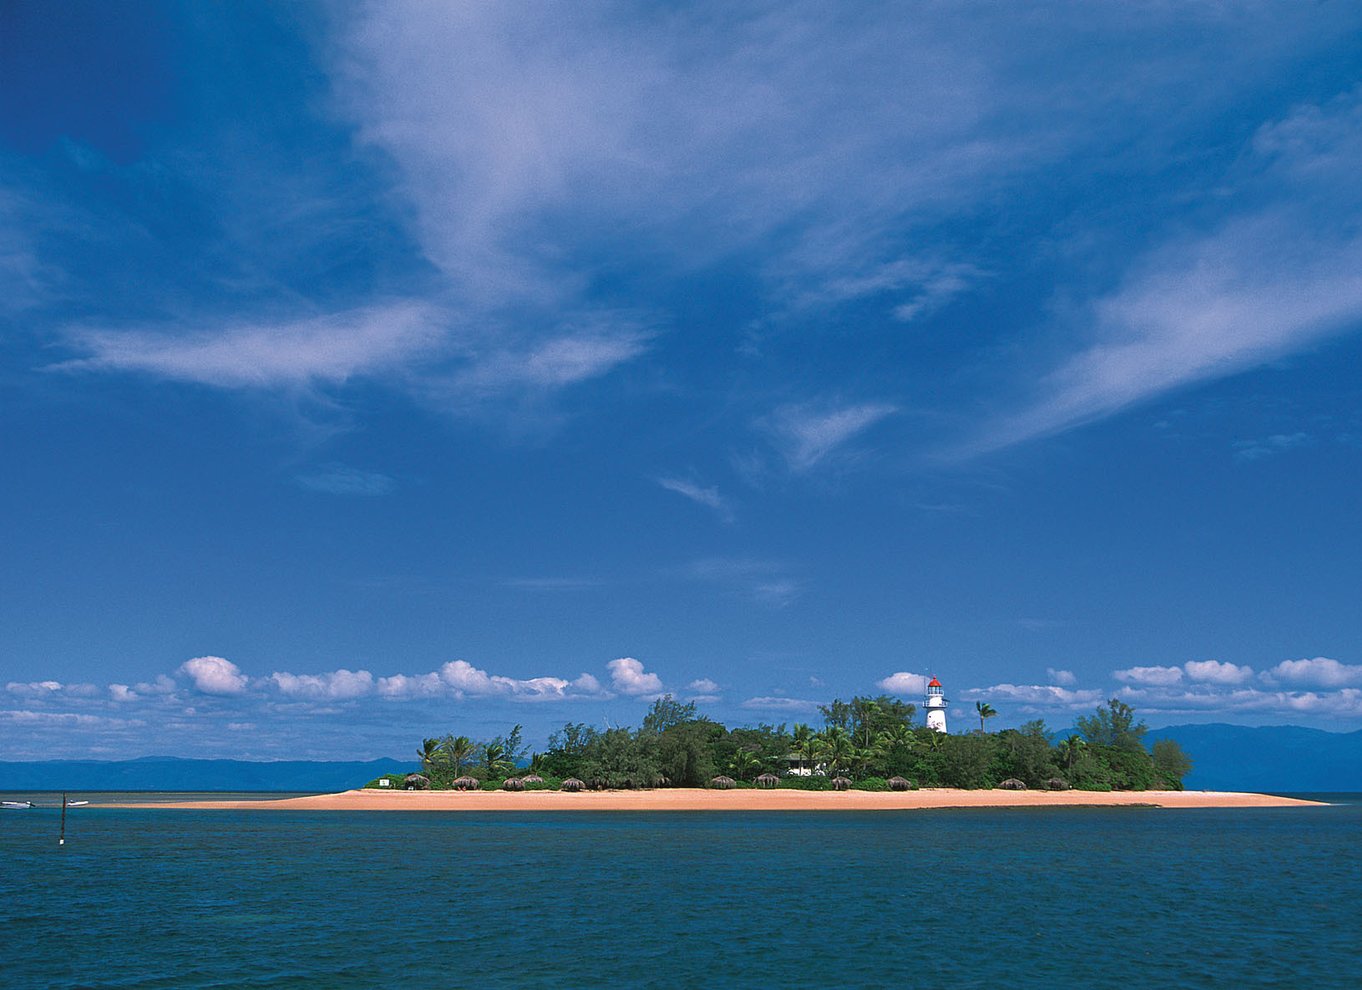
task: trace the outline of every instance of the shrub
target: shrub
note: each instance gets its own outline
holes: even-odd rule
[[[878,777],[869,777],[859,781],[855,781],[851,788],[855,790],[880,792],[890,790],[888,783],[884,778]]]

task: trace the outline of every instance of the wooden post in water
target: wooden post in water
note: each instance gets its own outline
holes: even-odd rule
[[[59,846],[64,846],[65,839],[64,837],[66,817],[67,807],[67,795],[64,791],[63,796],[59,839]]]

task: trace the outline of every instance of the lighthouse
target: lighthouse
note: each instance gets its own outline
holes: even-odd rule
[[[927,686],[924,706],[926,711],[926,724],[929,729],[942,733],[947,733],[946,715],[945,711],[948,701],[944,698],[942,685],[934,675]]]

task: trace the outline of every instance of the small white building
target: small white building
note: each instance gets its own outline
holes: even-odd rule
[[[924,706],[926,713],[926,726],[936,732],[947,733],[946,715],[945,710],[948,703],[944,696],[942,685],[934,675],[927,684]]]

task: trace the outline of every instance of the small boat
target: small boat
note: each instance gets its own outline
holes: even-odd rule
[[[60,809],[64,807],[70,808],[87,806],[90,801],[82,800],[77,801],[69,801],[64,804],[61,802],[30,802],[29,806],[33,808],[44,809]]]
[[[0,809],[13,810],[18,810],[29,809],[35,806],[31,801],[0,801]]]

